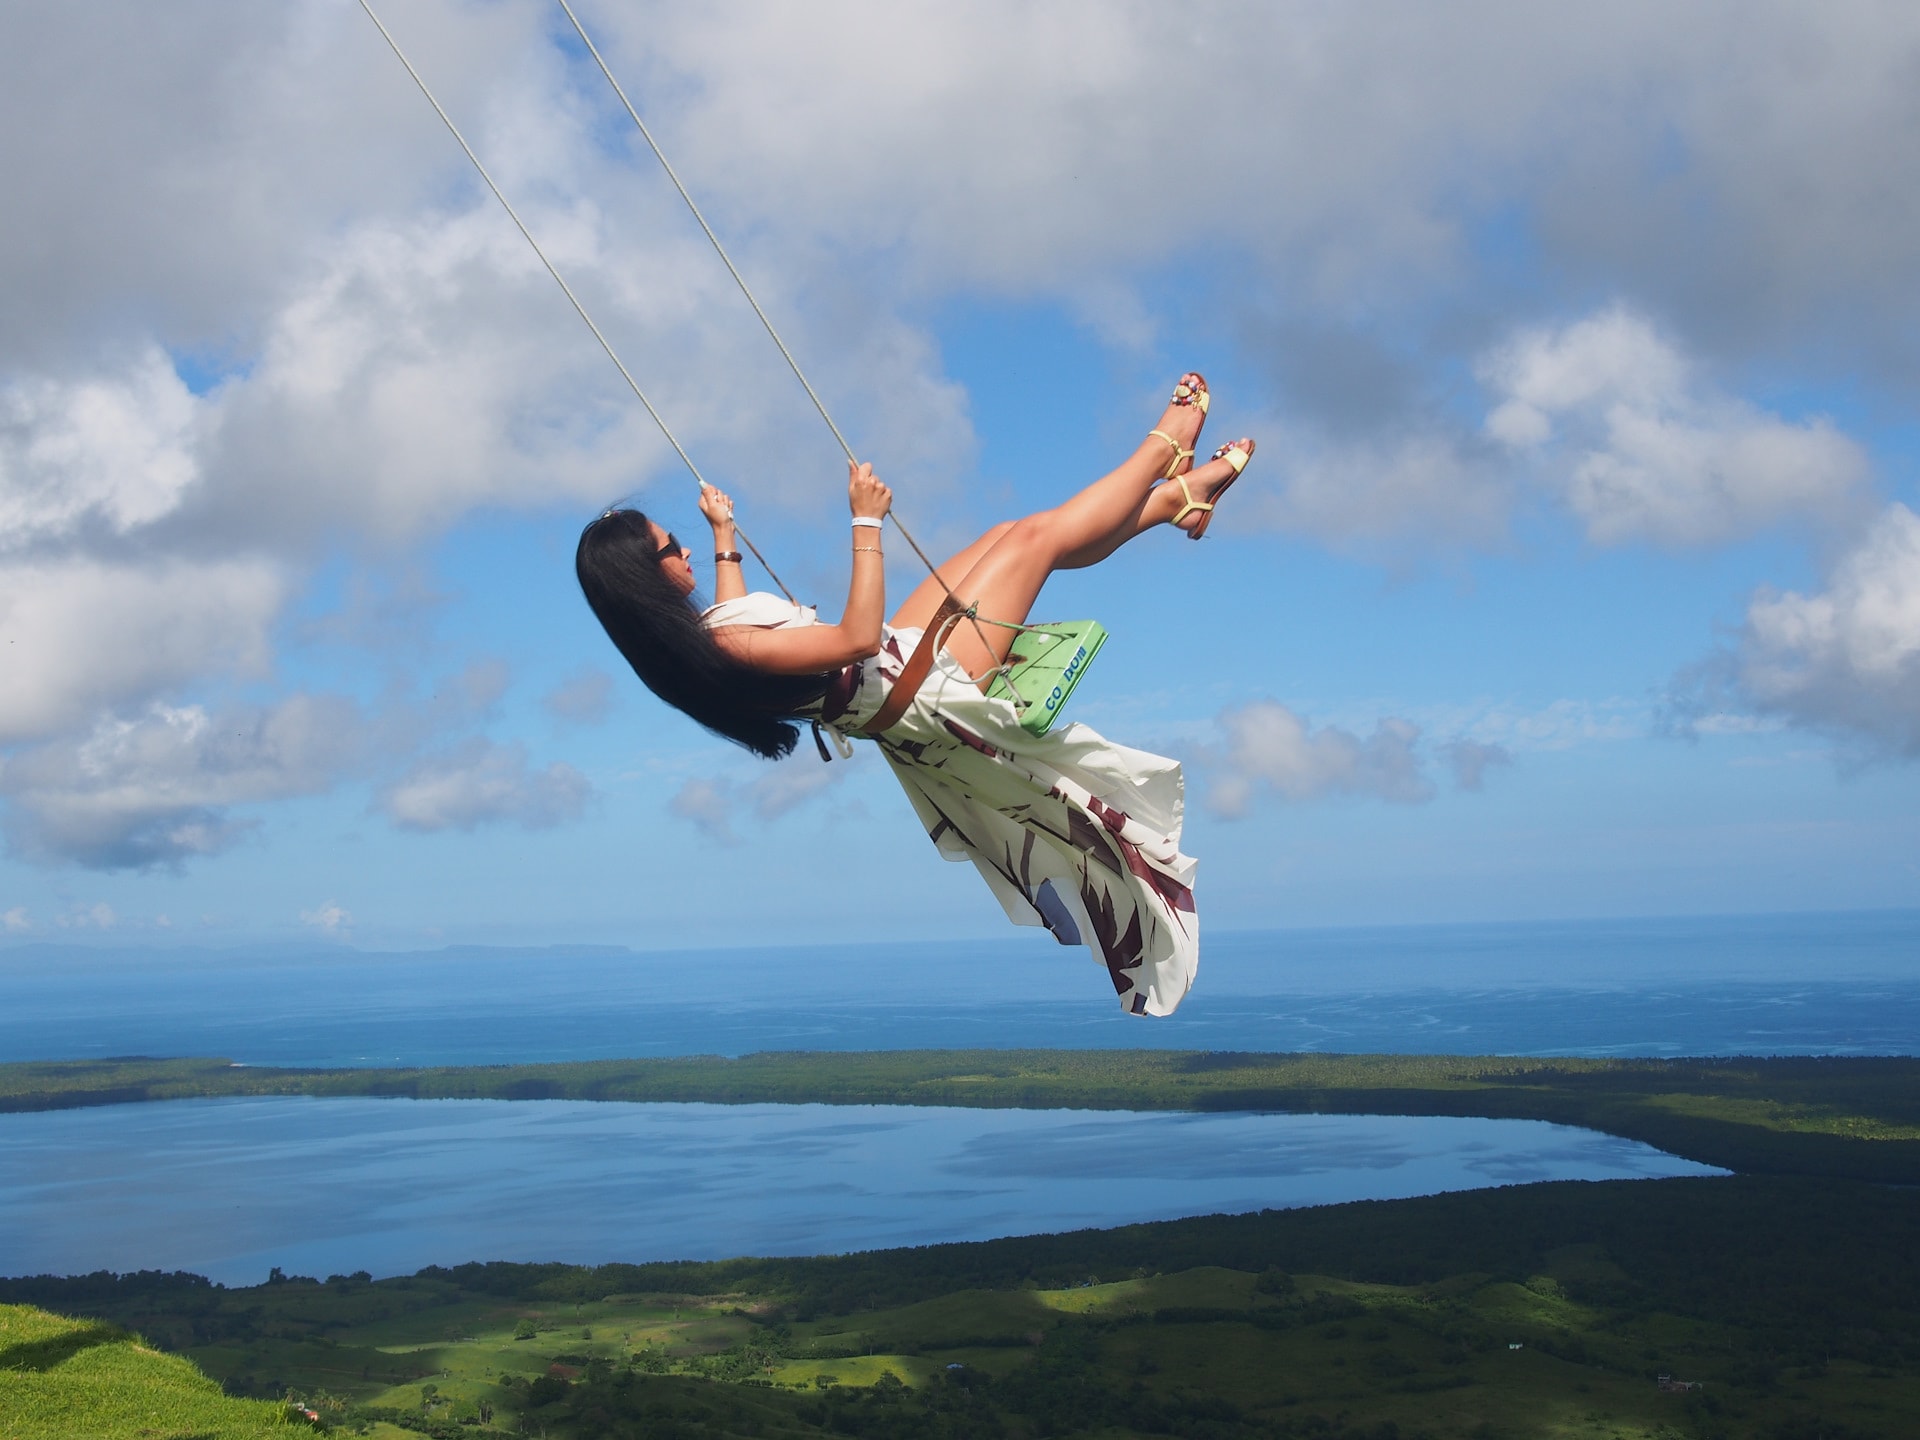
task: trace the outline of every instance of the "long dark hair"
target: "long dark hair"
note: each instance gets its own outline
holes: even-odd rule
[[[782,758],[794,748],[799,732],[791,717],[825,693],[828,675],[775,675],[757,670],[733,658],[713,641],[690,597],[682,594],[661,567],[656,540],[647,517],[635,509],[608,510],[584,528],[576,552],[576,573],[589,607],[638,677],[660,698],[710,730],[768,759]]]

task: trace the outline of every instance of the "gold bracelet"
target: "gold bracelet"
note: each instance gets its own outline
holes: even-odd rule
[[[861,546],[857,545],[853,547],[855,552],[860,552],[864,551],[869,553],[882,554],[883,552],[880,547],[870,546]]]

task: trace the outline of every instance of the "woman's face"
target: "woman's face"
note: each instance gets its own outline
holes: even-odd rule
[[[687,557],[690,553],[687,548],[674,542],[670,534],[655,522],[649,521],[656,547],[662,551],[659,560],[662,570],[683,595],[691,594],[695,586],[695,579]],[[666,550],[670,544],[674,545],[674,549]]]

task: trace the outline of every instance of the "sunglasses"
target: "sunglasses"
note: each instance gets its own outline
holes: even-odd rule
[[[665,542],[656,553],[656,558],[662,560],[683,554],[686,549],[670,531]]]

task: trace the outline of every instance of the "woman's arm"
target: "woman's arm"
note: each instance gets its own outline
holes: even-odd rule
[[[723,627],[712,632],[715,642],[739,660],[773,674],[814,674],[833,670],[879,652],[885,606],[882,531],[877,527],[854,525],[851,532],[852,570],[847,604],[839,624],[788,629],[764,629],[741,626]],[[854,517],[881,519],[889,512],[892,491],[874,476],[870,464],[849,468],[849,504]]]
[[[711,525],[715,560],[714,603],[719,603],[740,598],[747,593],[733,519],[733,507],[730,498],[716,487],[704,486],[700,493],[699,508]]]

